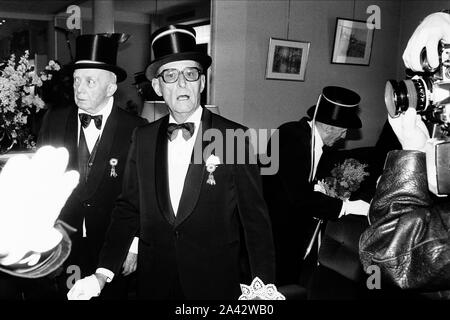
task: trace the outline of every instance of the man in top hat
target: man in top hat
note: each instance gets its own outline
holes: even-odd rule
[[[318,100],[317,106],[312,106],[307,112],[309,117],[304,117],[298,121],[285,123],[279,127],[279,171],[274,175],[264,177],[264,194],[268,205],[273,227],[277,266],[277,285],[299,284],[304,257],[318,252],[309,245],[314,243],[313,236],[317,237],[316,228],[320,219],[329,219],[333,220],[347,214],[366,214],[369,205],[361,200],[345,202],[328,196],[321,192],[315,190],[314,186],[319,177],[325,177],[325,173],[321,172],[320,162],[323,152],[323,147],[331,147],[346,137],[347,129],[361,128],[361,122],[356,113],[360,99],[359,95],[352,91],[344,88],[331,86],[324,88]],[[267,150],[272,150],[269,144]]]
[[[63,279],[70,277],[74,278],[95,272],[99,253],[103,243],[115,201],[121,190],[127,154],[130,146],[132,132],[137,126],[145,124],[146,120],[128,113],[115,104],[114,97],[118,82],[123,81],[127,76],[126,71],[116,65],[118,42],[117,38],[101,35],[82,35],[76,39],[76,58],[74,64],[69,67],[73,70],[74,84],[74,98],[76,106],[72,105],[66,108],[56,108],[49,110],[45,117],[38,141],[39,145],[65,146],[69,152],[69,161],[68,168],[77,170],[80,174],[79,184],[67,201],[58,218],[77,230],[72,236],[72,252],[62,273]],[[124,265],[124,274],[128,274],[136,268],[136,252],[121,257],[121,261]],[[120,285],[122,281],[117,281],[117,287],[111,286],[110,292],[104,292],[105,298],[127,297],[126,288]],[[71,280],[61,282],[64,297],[70,288]],[[130,249],[131,241],[127,245]],[[72,265],[76,267],[66,268]]]
[[[138,279],[138,299],[237,299],[241,294],[240,283],[249,284],[257,275],[265,284],[274,282],[274,253],[270,221],[263,197],[259,169],[256,164],[239,164],[236,160],[237,155],[226,163],[226,155],[220,156],[217,149],[215,155],[209,147],[211,142],[205,134],[214,130],[225,138],[225,131],[246,128],[209,111],[200,104],[200,96],[205,86],[205,74],[211,63],[211,57],[196,50],[194,28],[174,25],[156,31],[150,39],[155,58],[147,68],[146,74],[157,94],[163,97],[169,109],[170,114],[135,131],[126,167],[123,190],[114,210],[112,223],[100,258],[99,267],[111,270],[116,275],[120,270],[120,263],[134,234],[139,230]],[[69,293],[69,299],[84,299],[96,295],[109,279],[104,279],[100,273],[79,281]],[[250,151],[247,143],[244,150]]]

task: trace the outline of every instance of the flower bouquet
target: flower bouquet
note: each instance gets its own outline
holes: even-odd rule
[[[44,81],[50,80],[52,76],[49,71],[53,70],[57,71],[61,69],[59,65],[51,59],[44,72],[42,72],[38,75],[29,61],[29,53],[28,49],[23,56],[22,55],[17,63],[16,58],[13,53],[6,62],[0,64],[0,140],[1,144],[0,152],[8,151],[16,144],[19,148],[34,149],[36,144],[36,138],[32,133],[28,121],[29,116],[38,112],[45,106],[44,102],[35,91],[37,87],[41,87]]]
[[[326,195],[343,200],[349,199],[352,193],[353,192],[358,190],[361,183],[369,173],[365,171],[368,165],[364,164],[353,158],[348,158],[343,163],[335,165],[331,172],[331,176],[317,182],[319,186]]]

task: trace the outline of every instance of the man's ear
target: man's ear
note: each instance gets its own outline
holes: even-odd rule
[[[161,97],[162,95],[162,94],[159,81],[157,78],[153,78],[152,81],[152,86],[156,94]]]
[[[201,82],[200,93],[202,93],[205,87],[206,78],[204,74],[201,74],[200,80]]]
[[[107,96],[109,97],[113,96],[117,89],[117,84],[113,83],[110,83],[107,87]]]

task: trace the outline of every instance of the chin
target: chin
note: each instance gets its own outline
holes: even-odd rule
[[[178,102],[175,106],[174,110],[181,113],[187,113],[195,110],[195,106],[190,102]]]

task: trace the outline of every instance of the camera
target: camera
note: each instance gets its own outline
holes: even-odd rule
[[[407,69],[407,79],[399,81],[393,80],[387,81],[385,89],[385,102],[388,113],[391,117],[395,117],[409,108],[414,108],[421,115],[424,120],[440,126],[441,132],[448,137],[450,125],[450,44],[446,44],[441,41],[438,46],[439,58],[439,65],[436,69],[432,69],[427,62],[425,49],[422,50],[421,57],[421,63],[425,72],[421,73],[414,73]]]
[[[450,45],[441,41],[438,46],[439,60],[439,66],[433,70],[429,65],[426,56],[426,52],[424,48],[421,53],[420,60],[425,73],[414,73],[407,69],[407,79],[399,81],[391,80],[387,81],[385,89],[385,102],[387,110],[390,116],[394,118],[409,108],[414,108],[424,121],[433,125],[432,134],[432,138],[426,143],[426,160],[428,183],[429,190],[438,196],[445,196],[450,194],[450,81]]]

